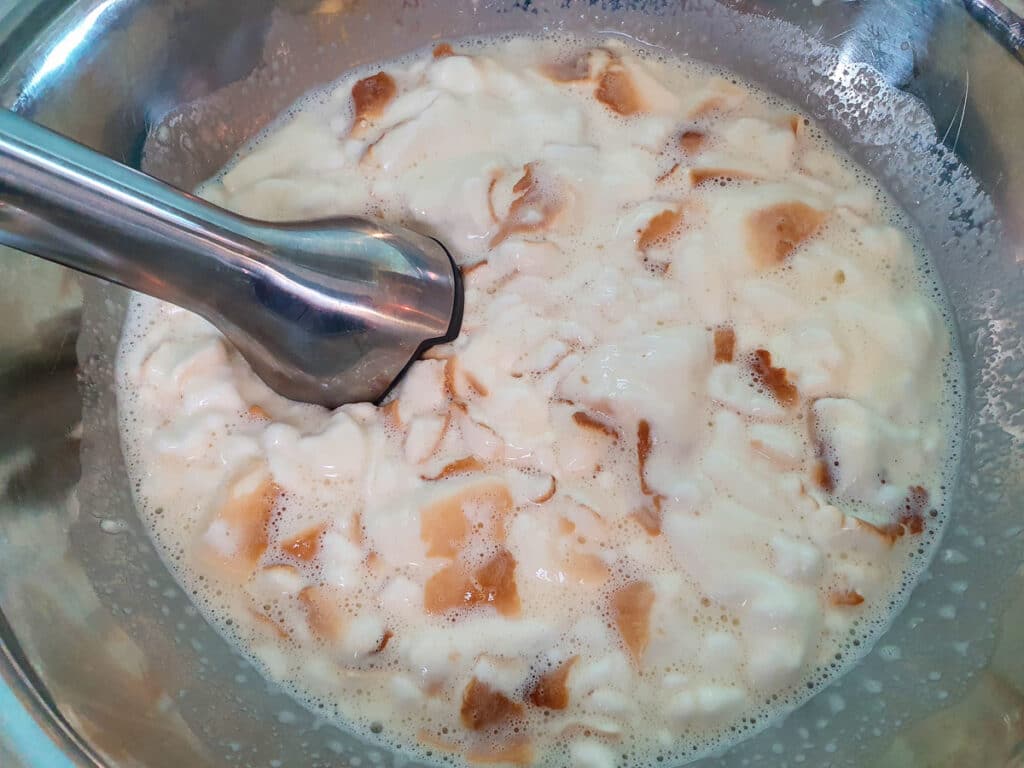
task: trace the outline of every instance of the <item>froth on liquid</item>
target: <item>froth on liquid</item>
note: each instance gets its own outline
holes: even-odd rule
[[[415,364],[387,404],[326,409],[283,401],[260,382],[213,328],[188,312],[140,296],[134,299],[117,368],[123,443],[142,514],[178,576],[225,634],[308,705],[408,750],[452,763],[607,766],[681,760],[751,732],[850,663],[852,640],[870,637],[889,620],[893,601],[923,566],[940,525],[956,420],[949,332],[904,227],[880,190],[794,110],[723,74],[607,41],[560,38],[441,44],[429,52],[363,70],[301,103],[200,194],[241,214],[275,220],[365,212],[430,232],[450,246],[466,276],[466,314],[461,337]]]

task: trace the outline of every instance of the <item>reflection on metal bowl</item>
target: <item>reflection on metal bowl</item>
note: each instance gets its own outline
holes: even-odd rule
[[[814,765],[1017,765],[1024,733],[1024,668],[1020,659],[1024,544],[1019,501],[1024,495],[1024,207],[1024,147],[1015,128],[1024,124],[1024,66],[959,5],[865,0],[860,3],[755,0],[670,2],[378,0],[39,0],[0,5],[0,99],[23,114],[185,189],[222,166],[245,141],[308,88],[333,80],[350,66],[399,54],[438,39],[550,28],[617,33],[726,66],[801,105],[882,181],[920,227],[954,311],[967,371],[968,422],[952,520],[931,571],[888,633],[858,667],[775,727],[702,764],[737,766],[756,760]],[[4,252],[0,309],[0,659],[1,762],[45,766],[220,766],[403,764],[393,753],[324,724],[272,688],[205,623],[161,563],[135,516],[117,442],[111,368],[125,294],[12,252]],[[888,87],[906,92],[883,101],[874,97]]]

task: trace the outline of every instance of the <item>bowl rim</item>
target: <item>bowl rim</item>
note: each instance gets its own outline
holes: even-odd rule
[[[102,768],[103,764],[90,753],[72,726],[49,699],[42,681],[37,679],[32,671],[8,625],[5,617],[0,612],[0,746],[13,754],[14,759],[26,768],[38,765],[50,768]]]

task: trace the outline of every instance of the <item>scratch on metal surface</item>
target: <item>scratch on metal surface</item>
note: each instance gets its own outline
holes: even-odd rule
[[[856,29],[856,25],[841,31],[835,35],[827,39],[826,42],[831,42],[847,34],[848,34]]]
[[[965,91],[962,105],[960,118],[956,134],[952,148],[955,154],[957,144],[960,136],[966,113],[970,83],[970,73],[968,68],[965,72]]]
[[[962,129],[968,100],[970,81],[970,74],[969,69],[965,69],[965,90],[962,102],[958,108],[954,111],[949,124],[942,138],[942,143],[945,144],[952,129],[953,123],[958,122],[957,130],[952,147],[954,151]]]

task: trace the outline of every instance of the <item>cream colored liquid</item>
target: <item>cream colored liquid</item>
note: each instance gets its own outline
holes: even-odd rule
[[[201,194],[242,214],[278,220],[366,212],[434,234],[449,246],[466,275],[466,316],[461,336],[414,366],[387,404],[324,409],[285,401],[266,389],[210,325],[186,312],[141,296],[133,304],[118,361],[122,436],[141,511],[174,570],[228,636],[301,699],[405,748],[460,762],[610,767],[684,758],[749,732],[809,693],[858,637],[889,621],[891,600],[922,566],[938,528],[957,415],[949,387],[950,334],[920,272],[910,240],[877,187],[787,106],[692,63],[657,59],[615,42],[522,39],[427,53],[359,72],[305,102]]]

